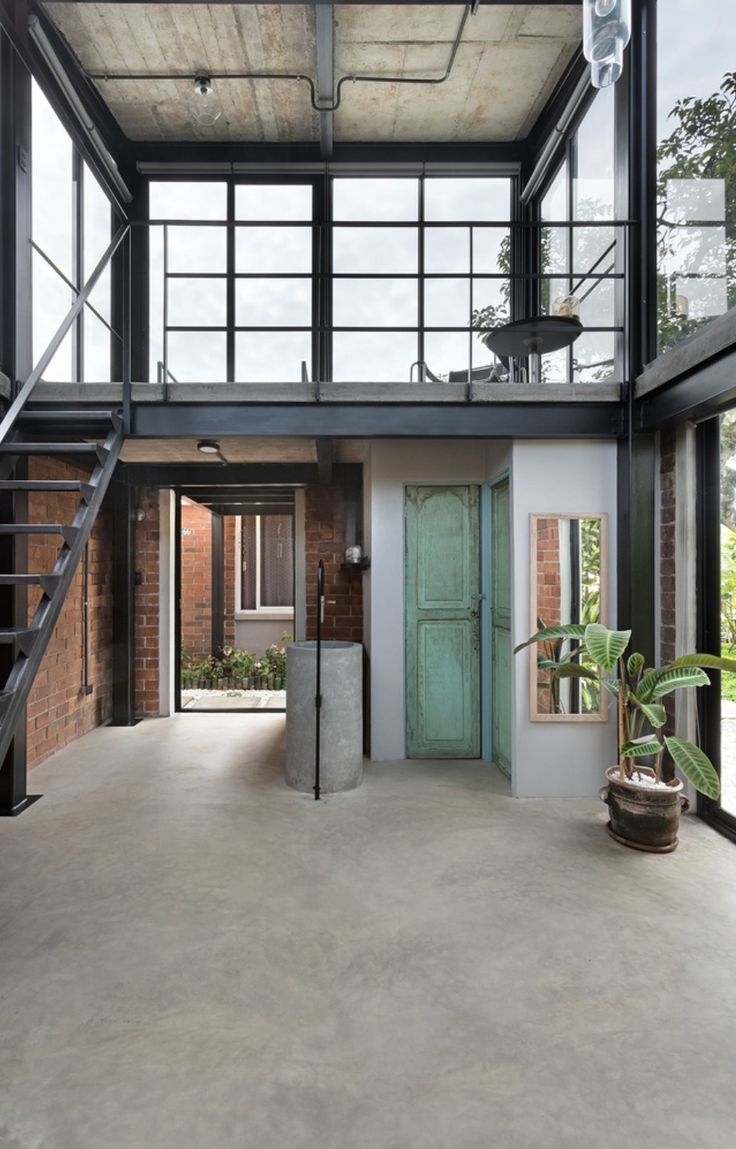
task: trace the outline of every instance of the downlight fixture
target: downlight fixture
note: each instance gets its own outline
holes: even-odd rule
[[[631,21],[631,0],[583,0],[583,53],[591,65],[591,83],[596,88],[605,88],[615,83],[623,73],[623,52],[630,39]]]
[[[222,108],[211,78],[208,74],[202,73],[195,77],[193,85],[194,96],[190,104],[192,121],[197,125],[205,128],[213,126],[222,117]]]
[[[197,442],[197,450],[206,455],[215,455],[219,456],[221,452],[220,444],[216,441],[212,440],[201,440]]]

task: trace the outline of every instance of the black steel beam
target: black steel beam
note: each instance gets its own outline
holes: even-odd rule
[[[316,439],[316,447],[318,474],[319,484],[330,484],[333,480],[333,469],[335,457],[335,444],[333,439],[328,437],[324,437]]]
[[[9,38],[3,34],[0,59],[0,107],[2,111],[0,135],[0,257],[2,264],[0,283],[0,367],[9,377],[13,385],[30,373],[32,366],[32,312],[31,185],[31,79],[30,74],[12,46]]]
[[[332,105],[335,99],[334,66],[334,8],[332,4],[319,2],[314,5],[315,13],[317,72],[316,83],[319,104]],[[334,142],[334,110],[320,111],[320,153],[323,159],[331,159]]]
[[[261,404],[241,405],[151,404],[139,405],[134,412],[133,435],[154,438],[185,437],[215,437],[240,434],[252,437],[374,437],[397,438],[426,437],[446,438],[459,437],[571,438],[582,437],[617,438],[623,433],[623,409],[620,404],[587,402],[577,404],[520,402],[499,404],[359,404]]]
[[[465,6],[469,0],[418,0],[416,7],[450,6]],[[236,0],[243,6],[254,5],[265,6],[269,4],[277,5],[302,4],[304,0]],[[582,0],[535,0],[536,6],[579,6]],[[482,0],[483,6],[493,6],[497,5],[512,6],[516,3],[520,6],[528,6],[528,0]],[[366,0],[330,0],[330,4],[351,5],[364,5]],[[160,0],[117,0],[118,3],[126,4],[133,3],[146,5],[160,3]],[[55,0],[60,3],[76,3],[83,4],[97,3],[99,0]],[[401,0],[376,0],[377,5],[396,6],[400,4]],[[171,0],[172,5],[189,4],[193,0]],[[233,0],[209,0],[215,4],[231,4]]]
[[[686,376],[643,397],[634,403],[635,426],[643,430],[656,429],[688,420],[699,422],[716,415],[736,403],[736,350],[704,364]]]
[[[622,628],[631,628],[633,647],[645,655],[647,665],[655,665],[655,535],[651,525],[656,521],[655,499],[657,454],[654,435],[637,435],[620,441],[618,453],[618,488],[617,625]]]
[[[284,166],[291,164],[313,164],[318,169],[324,162],[318,142],[303,141],[290,143],[248,142],[247,147],[240,143],[172,143],[144,141],[135,144],[137,162],[141,165],[176,165],[175,175],[202,165],[203,175],[216,176],[219,171],[228,174],[232,165],[237,165],[245,178],[244,164]],[[334,146],[330,164],[365,165],[379,167],[432,163],[464,165],[498,164],[511,169],[519,165],[526,156],[527,150],[525,141],[459,143],[409,142],[355,143],[337,141]],[[155,176],[156,172],[144,169],[143,174]]]
[[[220,482],[226,495],[237,486],[255,486],[280,488],[315,484],[318,480],[317,463],[259,463],[229,464],[222,466],[203,464],[152,464],[126,464],[123,473],[123,481],[127,481],[131,486],[147,486],[179,489],[194,499],[198,498],[197,487],[209,494]],[[360,485],[362,477],[362,464],[335,464],[333,469],[335,481],[344,484]]]
[[[110,487],[112,506],[113,549],[112,578],[113,617],[112,624],[112,726],[134,725],[135,673],[134,609],[134,514],[136,489],[126,483],[123,474],[113,480]]]
[[[4,760],[0,765],[0,817],[11,817],[21,813],[36,799],[27,794],[27,733],[25,708],[18,722],[13,740]],[[27,589],[21,585],[0,587],[0,626],[20,628],[28,625]],[[27,536],[0,536],[0,569],[5,572],[23,572],[27,570]],[[0,523],[28,522],[28,498],[26,493],[0,492]],[[17,656],[16,644],[2,644],[0,648],[0,685],[5,683]],[[21,459],[16,466],[15,477],[20,479],[27,478],[27,459]]]
[[[549,139],[557,131],[557,127],[567,110],[583,77],[590,66],[582,54],[582,50],[577,50],[556,87],[528,134],[525,142],[526,152],[523,158],[522,185],[527,181]],[[591,86],[589,92],[581,103],[567,130],[572,130],[595,97],[596,92]],[[549,152],[549,171],[559,162],[566,137],[559,136],[559,149]]]

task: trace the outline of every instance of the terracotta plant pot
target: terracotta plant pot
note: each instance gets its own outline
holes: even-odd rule
[[[656,789],[643,786],[629,780],[621,780],[618,766],[612,766],[605,772],[609,784],[601,789],[600,797],[609,807],[610,820],[606,826],[610,836],[623,845],[643,851],[664,853],[673,851],[677,847],[680,814],[689,808],[689,800],[682,794],[683,784],[679,779],[669,783],[666,789]],[[637,767],[638,773],[654,777],[654,770],[647,767]]]

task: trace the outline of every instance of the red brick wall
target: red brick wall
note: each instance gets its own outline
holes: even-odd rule
[[[159,712],[159,497],[157,489],[142,489],[138,491],[137,506],[145,511],[144,520],[135,523],[135,570],[142,574],[142,583],[135,586],[134,595],[135,627],[135,709],[137,717],[156,716]]]
[[[110,718],[112,665],[111,650],[112,607],[111,580],[111,517],[104,504],[92,531],[88,546],[88,644],[89,656],[87,680],[95,688],[90,695],[82,695],[83,671],[83,575],[80,563],[29,698],[27,712],[28,768],[36,766],[51,754]],[[73,492],[40,492],[29,494],[29,522],[71,522],[80,500]],[[89,478],[85,470],[58,460],[33,458],[29,463],[29,477],[33,479],[76,480]],[[28,571],[47,572],[53,568],[58,551],[59,536],[29,536]],[[37,592],[29,595],[29,616],[35,610],[39,597]]]
[[[555,518],[536,519],[537,547],[537,573],[536,604],[537,616],[543,626],[551,626],[560,624],[561,598],[560,548],[560,520]]]
[[[357,572],[340,570],[346,545],[357,540],[345,538],[345,504],[351,493],[341,486],[322,484],[307,487],[305,495],[305,547],[307,606],[307,639],[316,637],[316,569],[320,559],[324,562],[326,610],[322,638],[358,642],[363,642],[362,576]]]
[[[181,600],[182,605],[181,640],[183,650],[196,657],[207,657],[211,652],[212,547],[211,542],[212,515],[210,511],[198,504],[182,498],[181,511],[181,565],[182,577]]]

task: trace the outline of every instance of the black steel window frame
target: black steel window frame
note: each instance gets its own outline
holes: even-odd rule
[[[72,216],[70,221],[72,250],[72,277],[67,276],[35,240],[31,231],[30,247],[69,289],[75,296],[82,288],[89,269],[85,269],[85,221],[84,216],[86,171],[94,178],[79,147],[52,105],[52,109],[61,126],[69,137],[72,150]],[[72,369],[70,383],[85,382],[85,319],[87,310],[99,320],[108,331],[110,340],[110,370],[112,379],[116,353],[122,345],[122,335],[88,299],[72,327]],[[108,242],[112,239],[115,227],[119,225],[120,219],[114,208],[106,188],[99,184],[109,203],[110,212]],[[112,306],[113,285],[111,281],[111,310]],[[33,155],[31,155],[31,171],[33,171]],[[31,137],[32,151],[34,139],[32,131]]]
[[[716,654],[721,654],[721,600],[720,577],[721,552],[720,529],[720,415],[700,423],[697,429],[698,508],[697,521],[697,558],[698,650]],[[720,776],[722,771],[721,746],[721,676],[718,671],[707,670],[712,685],[698,692],[699,717],[704,749],[713,762]],[[736,816],[723,809],[720,803],[699,794],[697,807],[699,815],[718,830],[736,842]]]

